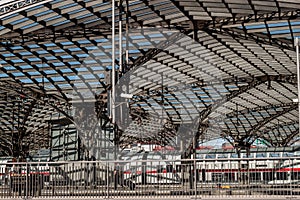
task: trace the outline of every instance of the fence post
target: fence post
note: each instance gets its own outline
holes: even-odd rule
[[[292,199],[293,194],[293,190],[292,183],[293,177],[294,165],[293,161],[294,163],[294,159],[292,159],[291,162],[288,163],[291,163],[291,171],[289,172],[290,174],[289,173],[290,185],[290,196]]]
[[[26,171],[25,176],[26,174],[26,178],[25,182],[26,180],[25,187],[25,199],[28,199],[28,183],[29,179],[28,181],[28,176],[30,173],[30,169],[28,167],[28,163],[26,160]],[[22,173],[22,168],[21,170],[21,175]]]
[[[196,162],[196,158],[194,158],[194,179],[193,177],[194,181],[194,187],[195,195],[195,199],[197,199],[197,173]]]
[[[106,180],[107,184],[107,198],[109,198],[109,163],[107,162],[106,164],[107,168],[107,173],[106,171],[107,178],[107,182]]]

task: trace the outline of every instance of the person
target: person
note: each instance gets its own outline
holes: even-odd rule
[[[22,170],[20,164],[16,164],[17,160],[15,157],[12,160],[12,166],[11,171],[12,169],[11,176],[10,187],[14,192],[18,192],[19,195],[21,195],[22,190],[23,190],[21,178],[21,174]]]
[[[119,173],[118,169],[115,168],[114,171],[114,190],[117,190],[117,186],[119,182]]]
[[[8,165],[5,167],[4,178],[3,185],[7,185],[8,183],[9,175],[9,171],[11,167]]]

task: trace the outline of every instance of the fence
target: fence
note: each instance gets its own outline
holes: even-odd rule
[[[0,165],[1,177],[0,198],[15,198],[26,199],[34,197],[47,198],[53,197],[68,198],[75,197],[94,198],[123,197],[121,198],[144,197],[150,197],[159,199],[165,197],[179,198],[188,197],[196,198],[203,197],[212,197],[222,199],[225,197],[236,197],[247,196],[247,198],[262,198],[282,196],[289,197],[294,197],[300,195],[299,181],[300,177],[300,162],[297,157],[286,157],[288,158],[249,159],[251,158],[235,159],[213,159],[191,160],[144,160],[108,162],[98,161],[62,162],[10,163]]]

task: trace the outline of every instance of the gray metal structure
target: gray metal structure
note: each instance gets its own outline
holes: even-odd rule
[[[299,36],[299,16],[300,2],[296,0],[262,0],[258,1],[244,0],[161,0],[122,0],[116,2],[114,20],[112,20],[112,2],[100,0],[59,0],[27,1],[4,1],[0,6],[0,134],[1,154],[18,156],[26,154],[27,150],[49,145],[45,138],[49,137],[49,120],[59,113],[72,121],[76,121],[71,114],[75,104],[86,101],[77,88],[83,87],[90,88],[97,84],[95,105],[96,115],[100,126],[109,141],[121,146],[149,141],[164,145],[173,144],[178,130],[185,126],[196,125],[190,130],[192,138],[185,155],[190,156],[198,140],[205,141],[215,138],[223,137],[237,147],[246,148],[257,139],[263,139],[270,146],[288,146],[299,140],[298,103],[294,103],[293,99],[297,98],[297,74],[294,38]],[[137,98],[128,101],[129,108],[132,121],[123,128],[111,119],[109,98],[112,87],[112,80],[120,80],[130,74],[128,91]],[[157,122],[149,112],[153,107],[160,107],[165,111],[165,121],[160,127],[156,127]],[[116,31],[116,38],[125,38],[121,49],[114,49],[111,43],[112,31]],[[188,92],[177,94],[173,87],[179,85],[189,86]],[[112,74],[112,63],[116,64],[116,73]],[[37,142],[32,143],[33,137]],[[114,131],[114,136],[109,135]]]

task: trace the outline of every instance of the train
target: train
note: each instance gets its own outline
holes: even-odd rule
[[[205,150],[199,151],[195,158],[199,161],[196,166],[199,173],[197,180],[204,182],[220,182],[235,183],[239,182],[258,183],[268,183],[276,178],[276,173],[278,172],[277,178],[281,177],[280,173],[280,169],[285,159],[292,158],[294,155],[294,151],[291,149],[284,148],[279,149],[261,148],[254,148],[247,152],[241,152],[239,156],[233,149],[231,150]]]
[[[118,160],[111,163],[98,161],[93,162],[85,161],[73,162],[47,163],[49,160],[49,152],[45,150],[39,152],[29,160],[27,160],[27,165],[19,165],[18,170],[11,157],[6,157],[0,158],[0,173],[2,184],[7,183],[7,179],[13,176],[25,175],[26,173],[41,175],[45,184],[70,184],[75,185],[90,184],[101,185],[116,181],[122,185],[135,185],[140,184],[144,185],[157,184],[181,184],[195,182],[199,183],[224,184],[235,184],[239,183],[279,185],[300,183],[300,147],[288,147],[286,148],[255,148],[251,149],[247,152],[243,151],[238,155],[234,149],[197,149],[193,159],[181,159],[181,152],[173,149],[168,150],[148,151],[126,151],[121,154]],[[118,175],[117,179],[114,178]]]
[[[268,184],[273,185],[279,185],[283,186],[288,185],[300,185],[300,160],[296,159],[288,159],[284,161],[283,161],[278,169],[277,168],[274,174],[274,179],[268,182]]]
[[[23,176],[27,174],[34,175],[39,175],[43,176],[44,181],[48,182],[50,175],[50,169],[47,163],[48,161],[49,163],[49,153],[50,153],[48,149],[41,149],[34,154],[30,156],[25,160],[19,161],[15,158],[11,156],[6,156],[0,157],[0,184],[4,185],[9,183],[8,182],[10,181],[11,177]]]
[[[144,152],[132,153],[130,152],[120,158],[120,162],[118,164],[117,168],[121,173],[122,177],[125,181],[129,181],[135,184],[176,184],[181,183],[182,176],[180,176],[181,167],[182,165],[180,159],[181,158],[180,154],[176,154],[175,152],[169,153],[164,153],[155,151],[151,152],[147,152],[143,151]]]
[[[229,183],[234,184],[244,182],[244,183],[259,184],[263,183],[272,185],[277,184],[283,184],[296,183],[300,177],[300,147],[288,147],[284,148],[252,148],[248,152],[242,151],[239,156],[234,149],[205,149],[197,150],[194,159],[190,160],[181,160],[181,153],[177,151],[167,151],[137,152],[128,152],[122,156],[123,163],[120,166],[124,180],[129,180],[137,184],[176,184],[194,181],[201,183]]]

